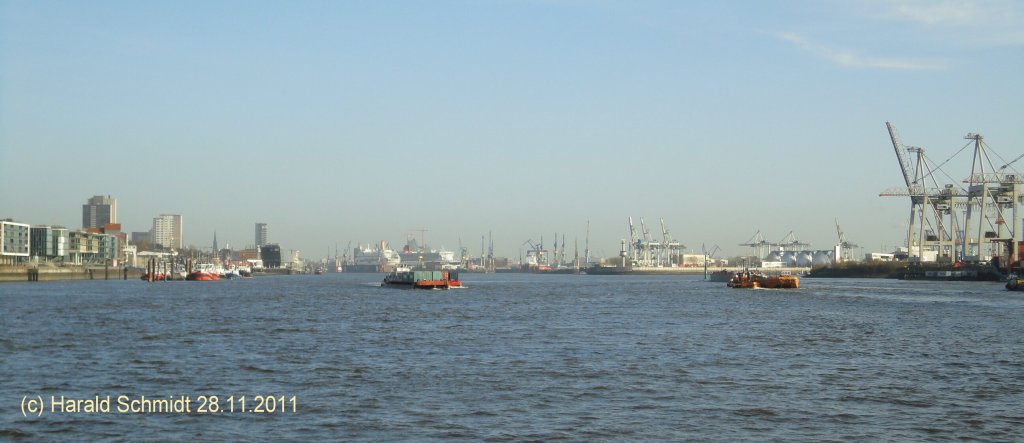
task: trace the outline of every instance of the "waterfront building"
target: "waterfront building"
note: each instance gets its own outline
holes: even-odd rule
[[[117,236],[108,234],[95,234],[98,238],[98,250],[97,261],[107,264],[117,265],[119,261],[119,242]]]
[[[177,214],[163,214],[153,219],[153,227],[151,232],[152,242],[165,248],[182,249],[182,216]]]
[[[243,261],[250,260],[258,260],[260,257],[259,248],[248,248],[236,252],[236,258]]]
[[[116,247],[116,252],[114,256],[114,264],[125,262],[126,258],[123,248],[127,243],[128,234],[122,231],[121,223],[108,223],[101,228],[101,233],[115,237],[116,242],[115,249]]]
[[[26,263],[30,254],[30,225],[22,223],[15,222],[11,219],[0,220],[0,265],[17,265]]]
[[[281,268],[281,252],[279,244],[267,244],[259,247],[260,255],[261,258],[265,267],[270,268]]]
[[[90,263],[99,253],[100,247],[97,235],[84,231],[71,231],[69,235],[68,260],[71,264],[80,265]]]
[[[109,244],[112,240],[100,238],[101,248],[100,255],[105,259],[111,259],[113,264],[123,262],[125,257],[120,251],[120,245],[127,244],[127,234],[121,231],[121,224],[117,223],[108,223],[100,228],[91,228],[83,229],[87,232],[94,234],[105,234],[109,236],[114,237],[113,241],[117,243],[113,245]],[[112,256],[108,255],[111,250],[110,248],[115,248]]]
[[[81,230],[68,232],[68,262],[77,265],[100,265],[107,264],[118,265],[119,243],[117,236]]]
[[[264,245],[268,244],[268,228],[266,223],[255,223],[255,244],[257,248]]]
[[[95,196],[89,199],[82,207],[83,211],[82,220],[82,228],[100,228],[109,223],[117,223],[116,210],[116,199],[109,196]]]
[[[30,255],[37,261],[47,262],[51,261],[64,260],[68,254],[69,241],[69,233],[68,229],[62,226],[36,226],[31,228],[30,233]]]

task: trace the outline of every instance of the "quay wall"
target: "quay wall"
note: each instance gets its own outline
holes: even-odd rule
[[[113,267],[78,267],[74,266],[56,267],[48,267],[0,266],[0,282],[52,281],[67,280],[112,280],[139,279],[144,272],[144,269]]]
[[[614,267],[602,267],[600,268],[588,268],[586,272],[596,275],[702,275],[705,271],[703,267],[662,267],[658,268],[650,267],[634,267],[630,268]],[[802,274],[810,271],[811,267],[780,267],[758,268],[736,267],[709,267],[706,272],[711,273],[719,271],[740,272],[745,270],[758,271],[768,274],[775,274],[784,272],[788,272],[792,274]]]

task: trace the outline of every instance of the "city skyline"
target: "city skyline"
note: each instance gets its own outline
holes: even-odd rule
[[[0,2],[0,146],[1,216],[32,224],[76,227],[77,210],[90,195],[118,198],[118,220],[127,232],[148,229],[158,213],[185,217],[184,245],[209,246],[216,231],[220,243],[242,248],[253,240],[253,223],[268,223],[271,241],[315,259],[338,247],[386,241],[398,246],[424,228],[428,245],[478,254],[481,238],[493,234],[497,254],[515,259],[525,240],[550,244],[555,233],[582,248],[589,221],[592,254],[613,257],[628,232],[627,217],[643,218],[657,238],[662,217],[674,237],[694,251],[717,244],[727,256],[749,254],[743,244],[759,231],[771,242],[792,232],[814,249],[830,249],[836,242],[836,219],[849,240],[868,252],[894,248],[905,241],[908,201],[877,195],[903,181],[884,123],[891,120],[908,146],[922,146],[955,184],[970,173],[970,153],[957,155],[968,132],[978,133],[1007,162],[1021,154],[1024,138],[1019,104],[1023,102],[1024,5],[1010,1],[829,1],[696,3],[530,1],[506,3],[423,2],[254,4],[198,3],[183,4]]]

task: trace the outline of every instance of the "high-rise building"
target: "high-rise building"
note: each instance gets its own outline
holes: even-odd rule
[[[267,245],[268,235],[268,229],[266,223],[255,223],[255,246],[258,248],[263,245]]]
[[[182,238],[182,219],[181,215],[175,214],[162,214],[153,219],[153,225],[151,237],[153,243],[160,245],[166,248],[174,248],[179,249],[183,247]]]
[[[116,210],[116,199],[109,196],[95,196],[87,200],[87,204],[83,205],[82,228],[100,228],[109,223],[117,223]]]

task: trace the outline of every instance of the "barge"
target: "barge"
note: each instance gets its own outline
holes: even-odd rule
[[[726,285],[733,288],[758,288],[781,289],[794,289],[799,288],[799,279],[795,276],[786,274],[775,276],[770,276],[758,273],[750,272],[743,272],[735,275]]]
[[[462,286],[458,277],[458,273],[454,271],[416,271],[405,269],[398,269],[387,274],[381,284],[382,287],[394,287],[414,289],[442,289],[461,288]]]

